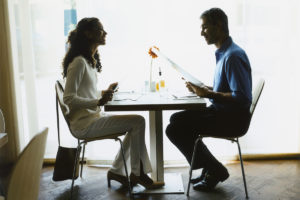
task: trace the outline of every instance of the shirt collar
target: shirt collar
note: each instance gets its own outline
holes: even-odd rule
[[[218,63],[218,61],[222,56],[227,49],[232,43],[233,42],[231,37],[229,36],[224,42],[220,48],[215,51],[216,60]]]
[[[220,54],[218,53],[224,53],[228,47],[232,44],[233,41],[231,37],[229,36],[224,42],[220,48],[216,50],[216,53]]]

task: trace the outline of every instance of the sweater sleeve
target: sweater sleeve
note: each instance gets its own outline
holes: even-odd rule
[[[83,98],[83,97],[78,96],[77,92],[85,72],[86,68],[86,64],[83,60],[78,57],[74,59],[72,63],[70,63],[70,64],[67,71],[67,75],[65,89],[63,99],[66,104],[71,108],[74,109],[78,109],[93,108],[97,106],[98,100],[98,99]]]

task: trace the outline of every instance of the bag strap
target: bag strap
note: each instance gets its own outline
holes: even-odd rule
[[[58,140],[58,144],[60,147],[60,130],[59,121],[59,117],[58,102],[58,98],[56,95],[56,110],[57,122],[57,126]]]

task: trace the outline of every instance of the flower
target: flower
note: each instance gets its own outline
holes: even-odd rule
[[[158,50],[160,49],[155,46],[152,47],[151,46],[148,52],[149,55],[154,59],[158,57],[152,50],[152,48],[154,48]]]

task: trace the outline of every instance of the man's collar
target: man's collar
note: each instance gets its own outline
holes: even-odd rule
[[[220,48],[216,50],[216,52],[214,53],[219,54],[225,52],[226,50],[232,43],[233,42],[231,37],[229,36],[224,42]]]

